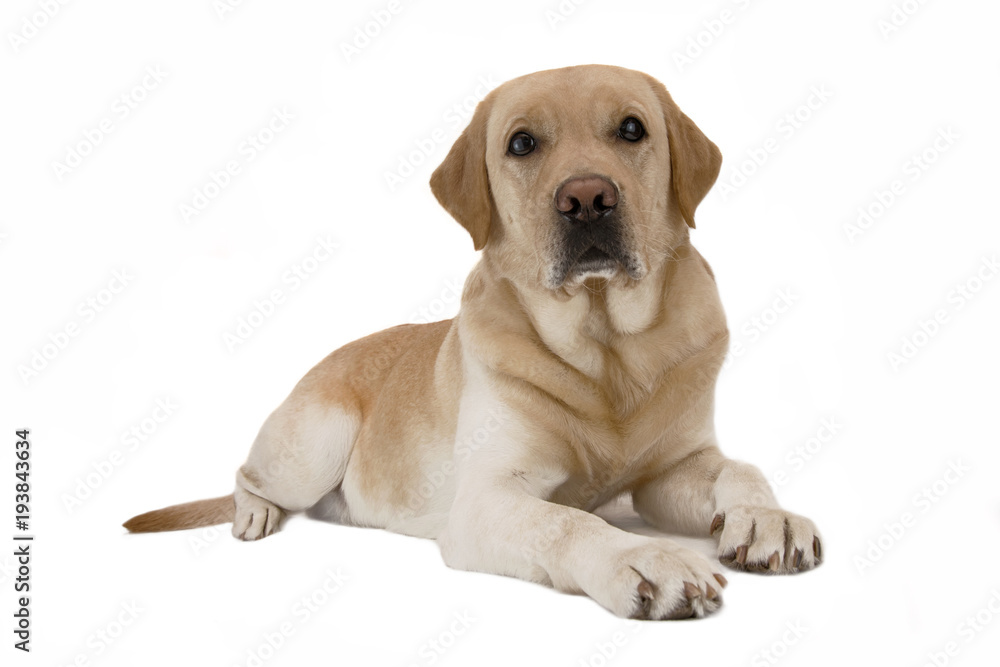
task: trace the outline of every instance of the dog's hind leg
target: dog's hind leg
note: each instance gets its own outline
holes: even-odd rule
[[[234,496],[236,509],[232,535],[242,540],[255,540],[270,534],[277,529],[286,512],[305,510],[317,503],[322,497],[341,484],[360,425],[360,411],[350,405],[326,402],[294,391],[291,396],[268,417],[254,442],[247,460],[237,472]]]

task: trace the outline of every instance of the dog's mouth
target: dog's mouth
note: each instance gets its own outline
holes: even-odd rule
[[[568,273],[603,273],[617,270],[621,265],[620,261],[616,259],[607,251],[596,245],[592,245],[581,253],[572,264]]]
[[[590,278],[611,279],[623,273],[633,280],[639,280],[645,272],[641,262],[633,253],[629,251],[618,235],[610,235],[601,239],[588,238],[582,239],[578,237],[570,240],[559,254],[550,271],[548,278],[549,287],[554,289],[570,286],[577,286]]]
[[[563,214],[555,221],[556,228],[545,282],[547,287],[554,290],[567,289],[574,291],[593,278],[608,281],[638,281],[646,274],[646,265],[640,254],[634,251],[628,221],[621,210],[616,210],[614,215],[608,215],[595,222],[585,222],[570,220]]]

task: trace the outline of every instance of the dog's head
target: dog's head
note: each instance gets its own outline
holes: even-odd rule
[[[439,202],[469,231],[477,249],[483,249],[510,275],[531,277],[552,290],[578,288],[588,277],[636,282],[665,261],[684,233],[685,225],[694,226],[694,211],[715,181],[721,165],[721,152],[677,106],[661,83],[646,74],[616,67],[590,65],[538,72],[509,81],[491,92],[478,106],[472,120],[432,176],[430,185]]]

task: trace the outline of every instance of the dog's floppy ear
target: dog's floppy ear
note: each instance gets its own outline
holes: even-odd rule
[[[670,153],[672,189],[678,203],[681,215],[691,228],[695,227],[694,212],[717,179],[723,158],[719,149],[675,103],[663,84],[652,77],[647,77],[660,100],[667,127]]]
[[[432,174],[430,181],[432,191],[439,203],[471,234],[476,251],[482,249],[486,244],[493,219],[496,214],[488,178],[486,162],[486,125],[492,103],[492,95],[488,95],[477,107],[470,123],[453,145],[445,159]]]

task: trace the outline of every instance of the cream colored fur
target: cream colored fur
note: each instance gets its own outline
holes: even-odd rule
[[[431,181],[440,203],[468,230],[483,256],[465,284],[460,315],[451,321],[390,329],[340,348],[311,370],[265,423],[238,475],[233,506],[222,499],[149,513],[132,524],[143,531],[182,528],[207,519],[234,520],[233,535],[251,541],[275,532],[286,513],[318,507],[342,521],[437,539],[446,563],[456,568],[509,575],[588,595],[617,615],[653,619],[703,616],[721,605],[721,565],[669,541],[622,532],[590,512],[626,492],[644,520],[667,531],[718,537],[721,562],[736,569],[781,573],[812,568],[821,561],[820,537],[812,521],[780,509],[762,474],[752,466],[726,459],[717,447],[713,422],[715,380],[728,347],[728,332],[711,269],[689,242],[695,209],[715,180],[721,160],[718,150],[678,108],[660,82],[638,72],[599,65],[541,72],[510,81],[489,94]],[[552,200],[567,180],[590,175],[608,179],[620,193],[616,211],[628,263],[590,273],[578,271],[559,283],[558,264],[566,231]],[[535,153],[520,158],[507,152],[509,138],[518,131],[530,131],[539,143]],[[637,142],[624,141],[615,131],[626,116],[641,120],[647,135]]]

